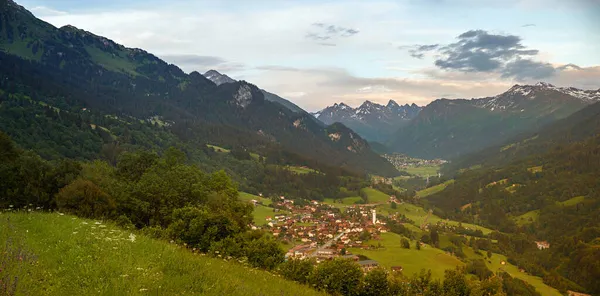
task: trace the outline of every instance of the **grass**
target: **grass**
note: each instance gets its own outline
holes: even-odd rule
[[[405,249],[400,246],[400,241],[402,236],[392,233],[383,233],[380,240],[372,240],[366,243],[376,245],[380,243],[385,247],[382,249],[370,250],[366,250],[351,248],[350,251],[355,254],[360,254],[377,261],[382,267],[390,268],[393,266],[402,266],[404,274],[410,276],[418,272],[422,269],[431,269],[432,275],[436,278],[442,279],[444,275],[444,271],[448,269],[454,269],[455,267],[463,264],[459,259],[447,254],[443,251],[426,245],[422,246],[421,250],[415,250],[415,241],[410,241],[411,249]]]
[[[574,206],[584,201],[586,197],[582,196],[578,196],[562,202],[557,202],[558,205],[565,206]]]
[[[293,172],[297,174],[304,174],[313,173],[317,173],[319,172],[315,170],[307,167],[293,166],[287,166],[286,168]]]
[[[29,260],[13,260],[17,269],[7,269],[12,274],[20,267],[22,276],[18,278],[17,295],[224,295],[323,295],[304,286],[284,280],[267,272],[253,269],[233,261],[228,262],[194,253],[177,245],[151,239],[142,235],[135,235],[109,224],[53,213],[5,213],[0,215],[0,250],[4,254],[12,248],[24,250],[35,255]]]
[[[340,208],[351,205],[353,205],[357,202],[362,200],[362,198],[357,196],[358,197],[347,197],[342,199],[338,199],[342,202],[336,202],[337,200],[330,198],[325,199],[324,202],[326,204],[332,205],[332,206]]]
[[[137,71],[137,65],[132,61],[127,58],[121,57],[120,53],[117,55],[113,55],[95,47],[96,46],[86,46],[85,49],[95,62],[99,64],[108,70],[117,72],[121,72],[135,76],[141,75]]]
[[[249,202],[252,200],[256,200],[262,202],[262,204],[266,206],[270,206],[272,204],[272,200],[268,198],[262,197],[248,193],[244,192],[239,192],[239,198],[240,200]]]
[[[532,223],[538,220],[539,216],[539,210],[533,210],[519,216],[515,217],[513,217],[513,219],[517,225],[521,226]]]
[[[378,190],[370,188],[365,188],[361,190],[366,194],[368,199],[367,201],[369,204],[376,203],[387,203],[389,200],[389,195],[382,192]]]
[[[417,197],[422,198],[440,192],[446,188],[449,185],[454,183],[454,180],[450,180],[443,183],[427,188],[417,192]]]
[[[207,144],[207,147],[212,148],[216,151],[219,152],[224,153],[228,153],[231,151],[229,150],[218,146],[212,145]]]
[[[436,166],[429,166],[409,167],[401,169],[403,170],[409,173],[409,174],[424,177],[431,176],[435,176],[439,173],[440,166],[434,165]]]
[[[485,261],[489,269],[493,272],[503,271],[508,273],[514,278],[520,279],[532,285],[541,295],[548,296],[558,296],[562,295],[559,291],[543,283],[542,278],[525,273],[520,271],[518,267],[511,264],[507,262],[506,256],[498,254],[493,254],[491,258]],[[504,261],[506,263],[504,266],[500,263]],[[491,263],[487,261],[491,261]]]
[[[277,215],[287,214],[287,212],[282,211],[276,212],[272,211],[274,210],[273,208],[264,206],[257,204],[254,208],[253,212],[254,220],[255,225],[260,226],[265,225],[269,222],[265,220],[267,219],[265,218],[269,217],[273,218],[276,214]]]
[[[542,172],[543,170],[543,166],[538,166],[534,167],[528,168],[528,171],[532,173]]]
[[[424,209],[416,205],[411,204],[407,203],[402,203],[397,205],[396,209],[391,209],[390,205],[381,205],[377,207],[378,212],[382,212],[384,214],[391,214],[396,213],[405,215],[410,220],[414,221],[414,226],[418,228],[425,222],[432,224],[435,224],[439,222],[443,222],[449,225],[458,226],[460,223],[456,221],[443,219],[436,215],[432,214],[427,218],[428,212]],[[478,225],[466,223],[461,223],[463,227],[470,229],[477,230],[481,230],[484,234],[488,234],[492,232],[492,230]]]

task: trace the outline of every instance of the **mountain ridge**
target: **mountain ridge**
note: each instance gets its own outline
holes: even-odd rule
[[[334,104],[311,114],[325,124],[331,124],[335,122],[340,122],[350,127],[366,139],[372,141],[383,141],[397,129],[401,126],[406,124],[420,112],[421,108],[415,104],[410,105],[406,104],[401,106],[393,100],[389,100],[386,106],[366,100],[358,108],[353,108],[342,102]]]
[[[291,110],[295,112],[307,112],[295,104],[290,101],[283,98],[275,94],[269,92],[263,89],[261,89],[265,98],[269,101],[278,103]],[[217,85],[221,85],[227,83],[233,83],[238,81],[234,79],[213,69],[212,69],[203,74],[203,75]]]
[[[538,83],[534,85],[516,85],[501,94],[489,97],[468,99],[439,99],[432,102],[428,105],[407,125],[399,129],[387,144],[395,151],[422,158],[439,158],[450,159],[501,143],[521,133],[534,131],[556,120],[565,118],[592,103],[600,100],[600,91],[591,90],[587,91],[571,88],[559,88],[547,83]]]
[[[265,100],[264,92],[256,86],[244,81],[217,85],[196,71],[186,75],[179,67],[167,63],[142,49],[127,48],[108,39],[70,26],[57,28],[36,18],[29,12],[12,4],[3,6],[0,12],[0,58],[4,79],[0,85],[3,90],[19,90],[30,96],[36,96],[43,102],[51,98],[59,98],[66,108],[84,108],[113,116],[129,116],[143,120],[159,116],[165,122],[173,122],[167,129],[185,140],[201,139],[230,147],[240,146],[256,151],[273,147],[332,166],[341,166],[352,170],[393,176],[397,172],[387,161],[371,151],[368,143],[348,130],[343,136],[359,138],[361,142],[351,150],[329,138],[327,128],[306,112],[294,112],[284,106]]]

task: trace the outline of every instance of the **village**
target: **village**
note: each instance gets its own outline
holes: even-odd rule
[[[381,234],[388,232],[386,222],[380,221],[377,216],[376,205],[362,204],[348,205],[343,211],[339,208],[329,204],[313,200],[306,204],[302,205],[295,204],[295,200],[289,200],[282,196],[279,200],[271,205],[274,209],[273,216],[266,217],[266,224],[262,226],[253,226],[253,228],[262,228],[284,242],[293,244],[299,243],[287,251],[286,258],[291,259],[314,259],[317,263],[339,257],[355,260],[366,272],[378,266],[378,262],[371,260],[360,260],[359,256],[351,254],[347,250],[351,248],[369,249],[375,247],[367,245],[366,241],[373,239],[378,239]],[[256,200],[251,200],[255,205],[260,202]],[[390,197],[390,201],[397,201],[394,197]]]

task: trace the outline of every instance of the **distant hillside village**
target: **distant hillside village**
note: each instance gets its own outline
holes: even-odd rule
[[[343,257],[357,261],[365,272],[379,266],[378,262],[371,260],[360,260],[358,256],[350,254],[347,250],[351,248],[360,248],[364,249],[375,248],[377,246],[370,246],[365,242],[372,239],[379,239],[380,235],[389,231],[386,222],[382,221],[383,216],[377,214],[375,205],[364,204],[347,206],[344,211],[332,205],[312,200],[308,204],[298,205],[296,201],[280,197],[279,201],[271,205],[274,209],[273,216],[266,217],[267,224],[263,226],[253,226],[254,229],[262,228],[268,231],[281,240],[288,243],[301,242],[301,244],[292,248],[287,252],[286,257],[299,259],[312,258],[319,262],[337,257]],[[390,202],[401,202],[392,196]],[[255,205],[261,203],[256,200],[251,200]],[[401,267],[395,267],[395,270],[401,271]],[[386,219],[396,219],[393,215]]]
[[[439,166],[448,162],[442,159],[436,159],[430,160],[414,158],[402,154],[396,153],[392,154],[383,154],[382,156],[395,166],[396,169],[400,170],[404,170],[408,168],[422,167],[429,166]]]

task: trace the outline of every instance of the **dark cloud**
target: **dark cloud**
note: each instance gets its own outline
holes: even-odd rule
[[[523,27],[534,27],[537,25],[535,24],[529,23],[531,24],[527,24],[520,26]]]
[[[491,34],[483,30],[471,30],[461,34],[457,37],[458,41],[447,45],[416,45],[407,51],[415,58],[423,58],[425,53],[434,52],[436,56],[435,64],[439,69],[463,72],[473,72],[498,73],[505,78],[513,78],[518,80],[535,79],[541,79],[553,76],[558,70],[548,63],[534,61],[532,58],[538,55],[539,51],[535,49],[529,49],[521,43],[522,39],[518,36],[512,35]]]
[[[531,60],[525,59],[518,59],[518,60],[507,63],[504,68],[502,72],[502,77],[507,78],[513,77],[517,80],[538,79],[542,79],[547,78],[553,76],[558,71],[552,65],[548,63],[536,62]]]
[[[231,72],[240,71],[245,69],[245,65],[240,63],[231,62],[219,57],[213,56],[204,56],[188,54],[183,54],[179,55],[164,55],[160,57],[170,63],[172,63],[180,67],[186,71],[196,71],[203,72],[210,69],[214,69],[220,71],[227,72]]]
[[[434,44],[432,45],[419,45],[411,46],[405,47],[407,46],[401,46],[400,49],[403,49],[408,48],[408,51],[411,56],[415,58],[422,59],[427,52],[433,51],[439,48],[439,44]]]
[[[314,40],[319,41],[329,40],[341,37],[350,37],[355,35],[359,33],[359,30],[351,28],[322,23],[313,23],[312,28],[317,29],[310,32],[305,35],[306,38]]]

